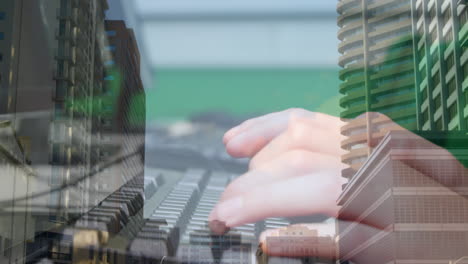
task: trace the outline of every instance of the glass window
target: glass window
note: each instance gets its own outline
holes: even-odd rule
[[[425,124],[429,119],[428,109],[426,109],[422,114],[422,124]]]
[[[468,101],[468,89],[464,91],[465,103],[467,103]]]
[[[4,38],[4,32],[0,32],[0,40],[3,40]]]
[[[424,80],[426,77],[427,76],[426,67],[424,66],[420,73],[421,75],[421,80]]]
[[[468,20],[468,12],[462,12],[459,17],[460,25],[462,27],[463,27],[464,23],[465,25]]]
[[[452,43],[453,39],[452,31],[450,28],[446,34],[444,38],[445,42],[447,45],[450,44],[451,41]]]
[[[433,20],[436,16],[436,10],[435,5],[433,5],[429,12],[430,19]]]
[[[438,51],[436,50],[431,56],[432,60],[432,64],[435,65],[439,60]]]
[[[428,90],[426,87],[423,91],[422,89],[422,93],[421,97],[423,103],[427,98],[428,96]]]
[[[445,11],[443,15],[444,25],[445,25],[450,21],[451,15],[451,10],[449,6]]]
[[[419,37],[422,37],[424,34],[424,24],[421,24],[418,29],[418,33]]]
[[[417,18],[419,19],[423,14],[423,8],[421,3],[417,9]]]
[[[430,32],[431,43],[435,43],[435,42],[437,38],[437,34],[438,36],[437,31],[437,27],[434,27],[431,33]]]
[[[442,119],[440,118],[436,121],[435,125],[437,130],[443,130],[443,126]]]
[[[463,67],[463,78],[466,79],[468,78],[468,62],[465,62],[465,63]]]
[[[0,12],[0,20],[4,20],[6,16],[6,13],[4,12]]]
[[[432,79],[433,87],[437,87],[437,86],[440,82],[440,75],[438,70],[433,77],[432,75]]]
[[[108,60],[110,61],[106,61],[104,64],[107,66],[111,66],[115,64],[115,61],[113,60]]]
[[[449,96],[456,90],[456,87],[455,78],[452,78],[447,84],[447,88]]]
[[[419,58],[421,61],[423,57],[424,59],[425,53],[425,44],[423,44],[418,51]]]
[[[457,113],[457,104],[456,102],[452,104],[449,108],[448,115],[449,115],[449,119],[450,121],[454,119],[456,117]]]
[[[106,31],[106,35],[110,37],[115,36],[116,36],[116,31],[112,30],[108,30],[110,31]]]
[[[440,108],[441,104],[441,96],[439,93],[436,97],[435,99],[434,97],[434,102],[435,110],[438,110],[436,109]]]
[[[454,64],[454,55],[452,52],[448,57],[446,61],[447,70],[450,70]]]
[[[106,47],[106,50],[111,51],[115,51],[116,50],[116,46],[114,45],[110,45]]]

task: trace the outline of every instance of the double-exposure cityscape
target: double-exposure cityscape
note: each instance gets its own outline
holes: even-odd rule
[[[259,0],[229,2],[209,0],[0,0],[0,263],[120,264],[173,263],[461,264],[468,263],[468,4],[467,0],[282,0],[275,2]]]

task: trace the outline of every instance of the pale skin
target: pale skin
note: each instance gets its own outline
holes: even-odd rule
[[[341,177],[341,170],[346,167],[341,161],[341,156],[346,152],[340,148],[340,143],[344,138],[339,131],[344,123],[339,118],[328,115],[295,108],[274,113],[248,120],[226,132],[223,139],[227,152],[234,157],[246,157],[251,159],[248,171],[229,184],[209,218],[210,221],[217,220],[224,222],[228,227],[234,227],[272,217],[286,217],[317,214],[324,214],[335,219],[338,215],[339,207],[336,202],[342,190],[342,184],[347,181]],[[362,231],[363,238],[370,233],[381,232],[378,223],[357,223]],[[328,224],[308,224],[310,228],[319,230],[319,234],[333,235],[334,223]],[[264,246],[263,250],[271,255],[297,256],[301,253],[287,252],[273,252]],[[260,242],[264,241],[266,236],[275,235],[278,230],[267,230],[261,235]],[[317,252],[318,256],[334,258],[325,252]]]

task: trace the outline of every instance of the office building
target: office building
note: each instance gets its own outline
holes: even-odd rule
[[[122,154],[125,155],[133,152],[139,149],[144,153],[146,121],[146,101],[145,92],[140,75],[140,54],[136,39],[132,29],[127,28],[124,21],[108,20],[105,23],[106,36],[108,41],[106,49],[111,54],[105,62],[106,68],[106,76],[105,76],[107,92],[113,94],[114,98],[113,106],[106,106],[112,108],[113,115],[108,117],[118,133],[122,134]],[[144,166],[135,166],[135,162],[128,160],[123,163],[125,174],[123,176],[126,180],[130,180],[137,175],[143,179],[144,175]]]
[[[416,135],[406,131],[393,131],[386,135],[365,164],[352,179],[337,201],[341,206],[340,217],[343,221],[338,224],[339,257],[352,263],[448,263],[466,255],[468,244],[468,225],[466,191],[468,184],[468,170],[445,150]],[[454,146],[458,146],[457,151],[465,156],[468,148],[466,137],[462,137],[452,138]],[[435,135],[436,139],[441,135]]]
[[[385,62],[376,74],[368,70],[362,71],[365,80],[376,76],[391,75],[387,83],[376,83],[363,99],[367,106],[357,110],[351,103],[352,93],[345,93],[343,117],[350,118],[369,111],[380,112],[387,115],[391,120],[374,113],[364,115],[351,121],[342,128],[342,133],[348,137],[341,145],[351,151],[342,158],[344,162],[350,164],[350,168],[343,171],[343,176],[350,179],[337,203],[342,206],[339,214],[341,219],[361,223],[373,223],[379,232],[360,229],[360,225],[342,222],[338,227],[339,257],[359,263],[447,263],[463,256],[468,233],[464,193],[454,187],[466,187],[466,154],[466,105],[467,35],[468,27],[466,2],[453,0],[416,1],[359,1],[362,17],[353,24],[361,24],[366,29],[372,29],[373,16],[378,9],[368,11],[369,7],[379,6],[383,12],[378,19],[386,20],[385,25],[373,33],[382,35],[390,40],[384,42],[387,48],[383,56],[395,62],[393,68],[386,68]],[[350,3],[355,1],[340,1],[338,8],[340,15],[339,21],[347,22],[352,12],[359,13]],[[341,87],[342,91],[354,86],[349,73],[361,71],[343,64],[344,68],[339,76],[345,80]],[[392,38],[400,26],[405,27],[407,36],[399,39],[406,41],[404,45]],[[402,131],[398,132],[383,123],[397,123],[421,136]],[[339,34],[351,30],[353,23],[338,22],[342,27]],[[389,90],[379,98],[382,108],[373,107],[378,94],[385,89]],[[355,35],[358,43],[370,41],[368,35]],[[374,57],[363,55],[364,66],[371,64]],[[351,46],[348,39],[343,38],[339,48]],[[357,163],[348,162],[359,155],[361,159]],[[361,150],[354,144],[359,144],[367,150]],[[341,60],[346,59],[348,53],[344,53]],[[398,58],[405,53],[405,59]],[[409,116],[403,120],[402,114]],[[356,88],[358,94],[362,89]]]
[[[338,48],[341,54],[339,65],[343,68],[339,74],[339,78],[343,81],[340,86],[340,92],[344,95],[340,101],[340,106],[345,108],[340,117],[353,120],[342,128],[342,133],[348,137],[342,144],[342,148],[349,151],[341,158],[350,167],[343,172],[343,176],[350,177],[356,172],[371,153],[374,145],[392,128],[392,124],[387,124],[382,120],[372,115],[362,115],[368,112],[382,112],[398,123],[409,129],[416,129],[415,101],[414,97],[413,46],[410,1],[406,0],[392,1],[339,1],[337,9],[339,13],[338,24],[340,28],[338,32],[338,37],[341,41]]]
[[[414,44],[415,52],[415,74],[417,86],[417,101],[418,127],[424,131],[466,131],[468,119],[467,105],[468,93],[468,54],[467,50],[468,44],[468,26],[467,21],[468,13],[466,1],[412,1],[413,15],[413,26],[415,39]]]
[[[23,162],[15,164],[26,166],[25,159],[30,163],[31,170],[37,172],[37,177],[21,176],[19,168],[6,178],[14,177],[4,185],[5,198],[13,189],[17,198],[26,193],[43,193],[34,199],[34,203],[23,208],[23,212],[13,205],[12,219],[5,219],[5,228],[15,222],[20,224],[1,234],[0,248],[10,261],[24,262],[25,256],[35,256],[34,235],[41,236],[66,224],[74,222],[128,182],[137,178],[143,183],[144,165],[144,151],[145,109],[144,93],[139,76],[139,53],[132,32],[124,27],[129,33],[119,38],[129,43],[117,49],[127,53],[125,58],[116,61],[114,67],[120,70],[130,70],[118,84],[124,89],[115,91],[118,101],[111,95],[108,80],[108,64],[114,50],[106,50],[109,46],[107,38],[104,12],[108,7],[106,0],[55,0],[47,1],[7,0],[0,2],[0,114],[6,114],[6,121],[14,132],[15,145],[1,146],[8,151],[20,149],[17,154]],[[102,169],[108,161],[127,155],[118,164]],[[133,96],[138,98],[131,112],[130,101]],[[72,185],[55,192],[47,191],[68,185]],[[13,168],[6,158],[2,165]],[[25,216],[28,220],[20,220],[19,215]],[[107,104],[111,104],[118,109],[109,108]],[[29,238],[27,250],[25,244]],[[118,125],[117,120],[124,120]],[[18,240],[23,235],[23,241]]]
[[[16,136],[12,124],[12,116],[0,115],[0,176],[2,179],[2,186],[0,194],[0,203],[2,204],[0,214],[0,263],[24,263],[27,241],[34,238],[34,228],[35,222],[31,213],[31,196],[36,175],[29,165],[22,145]]]
[[[305,256],[301,259],[303,263],[318,263],[323,264],[335,262],[335,251],[336,253],[333,237],[329,236],[320,236],[317,230],[313,230],[303,226],[293,226],[285,228],[281,228],[276,236],[271,236],[266,238],[266,247],[274,252],[286,252],[293,255],[295,254]],[[280,263],[295,263],[296,259],[283,259]],[[265,254],[263,254],[261,263],[269,263],[268,260],[269,257]],[[318,252],[329,257],[326,259],[321,259],[316,257]]]
[[[52,129],[54,134],[51,138],[51,155],[52,173],[51,178],[52,186],[59,186],[83,177],[89,174],[95,164],[91,163],[92,141],[92,131],[94,108],[94,98],[103,87],[103,65],[101,53],[102,47],[99,42],[104,30],[104,12],[107,8],[107,0],[90,0],[88,1],[61,1],[56,15],[57,19],[57,28],[55,36],[57,43],[54,78],[56,84],[52,95],[53,99]],[[57,204],[58,210],[50,214],[58,222],[67,221],[84,213],[97,203],[91,199],[97,190],[91,179],[86,179],[77,184],[76,188],[68,188],[56,195],[51,194],[50,204]]]

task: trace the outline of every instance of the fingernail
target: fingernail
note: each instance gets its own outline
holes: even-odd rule
[[[226,223],[218,220],[214,220],[209,222],[209,227],[211,231],[217,235],[223,235],[229,231],[230,229],[230,228],[226,226]]]
[[[217,214],[218,220],[225,222],[229,227],[229,223],[232,223],[235,218],[238,218],[241,208],[242,210],[243,202],[242,197],[235,197],[237,198],[233,198],[221,203],[217,208]]]
[[[237,127],[234,127],[229,130],[224,134],[223,139],[224,144],[226,144],[238,130],[239,130],[240,126],[235,126]]]

